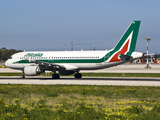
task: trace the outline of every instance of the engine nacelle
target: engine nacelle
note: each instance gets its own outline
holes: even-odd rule
[[[45,72],[45,70],[41,70],[38,66],[26,66],[24,69],[24,71],[25,75],[32,76],[38,75],[39,74]]]
[[[59,71],[59,74],[64,75],[70,75],[74,73],[74,71],[68,71],[62,70],[64,71]]]

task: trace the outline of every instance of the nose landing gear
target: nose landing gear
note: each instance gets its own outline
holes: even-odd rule
[[[20,78],[25,78],[25,75],[23,70],[21,77],[20,75]]]

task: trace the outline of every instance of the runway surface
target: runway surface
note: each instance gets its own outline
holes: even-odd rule
[[[160,86],[160,78],[129,78],[123,77],[125,78],[107,77],[108,78],[102,77],[84,77],[81,79],[76,79],[72,77],[62,77],[59,79],[51,79],[51,75],[50,77],[43,77],[35,76],[37,77],[32,76],[28,77],[28,75],[25,79],[21,79],[19,76],[15,77],[11,77],[5,76],[7,77],[2,76],[4,77],[0,77],[0,84],[34,84],[49,85],[60,84],[64,84],[83,85],[116,85],[135,86]],[[160,73],[160,64],[152,64],[151,68],[150,69],[146,69],[145,66],[145,64],[124,64],[122,65],[121,65],[109,68],[97,70],[83,71],[79,71],[82,72],[86,72],[103,73]],[[0,68],[0,72],[2,73],[9,72],[22,72],[19,70],[15,70],[7,68]]]
[[[76,79],[71,77],[63,77],[59,79],[51,79],[51,77],[27,77],[24,79],[22,79],[18,77],[11,77],[5,76],[7,77],[2,76],[4,77],[0,77],[0,83],[3,84],[28,84],[45,85],[53,85],[58,84],[75,85],[116,85],[133,86],[160,86],[160,78],[125,78],[107,77],[85,77],[80,79]]]

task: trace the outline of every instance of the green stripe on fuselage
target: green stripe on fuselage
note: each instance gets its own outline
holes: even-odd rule
[[[50,63],[99,63],[104,62],[104,57],[100,59],[54,59],[40,60],[36,60],[34,61],[38,61]],[[16,62],[15,63],[15,64],[18,63],[22,64],[33,63],[25,60],[21,60]]]

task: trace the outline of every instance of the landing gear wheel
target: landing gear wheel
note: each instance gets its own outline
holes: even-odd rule
[[[54,79],[59,79],[60,78],[59,74],[53,74],[52,77]]]
[[[21,75],[20,78],[25,78],[25,75]]]
[[[25,78],[25,74],[23,69],[22,72],[22,73],[20,77],[21,78]]]
[[[75,78],[81,78],[82,76],[82,74],[81,73],[77,73],[73,76],[75,76]]]

